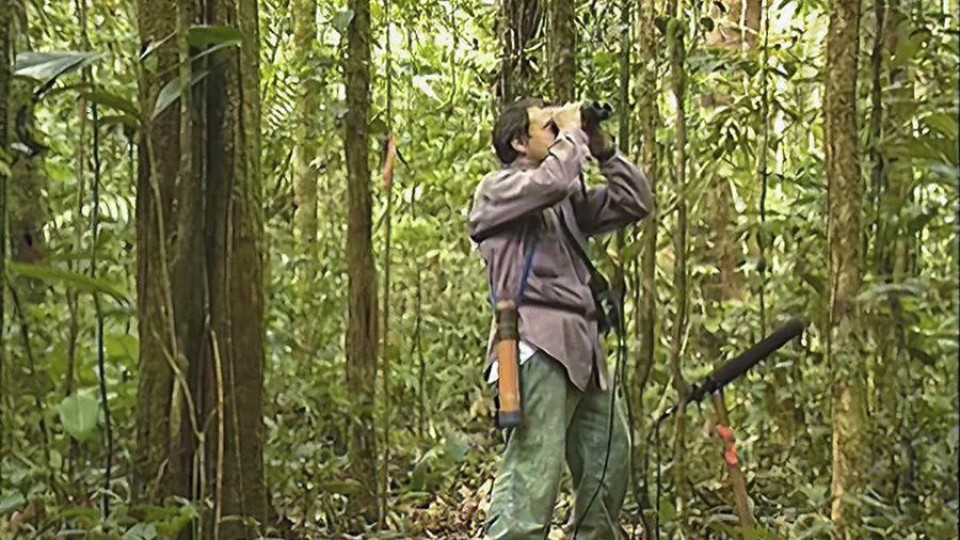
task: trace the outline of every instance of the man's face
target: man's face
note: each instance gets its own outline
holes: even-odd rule
[[[550,146],[555,142],[557,134],[552,118],[556,107],[529,107],[528,112],[529,127],[528,132],[528,139],[524,142],[515,142],[514,145],[516,150],[535,162],[541,162],[547,157]]]

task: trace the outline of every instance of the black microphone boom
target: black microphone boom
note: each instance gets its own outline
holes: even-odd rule
[[[687,399],[688,402],[696,402],[702,400],[705,396],[717,391],[744,374],[755,365],[802,333],[805,325],[798,319],[791,320],[751,348],[713,370],[700,384],[695,387]]]

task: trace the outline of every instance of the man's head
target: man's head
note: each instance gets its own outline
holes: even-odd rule
[[[550,146],[555,142],[558,132],[553,120],[554,107],[537,98],[527,98],[506,106],[496,123],[493,132],[493,143],[497,156],[503,164],[510,164],[519,157],[526,157],[537,162],[546,158]]]

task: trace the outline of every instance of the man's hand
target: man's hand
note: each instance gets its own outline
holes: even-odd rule
[[[580,103],[568,103],[563,106],[555,109],[552,118],[557,127],[561,131],[571,131],[581,127],[581,116],[580,111],[581,107]]]
[[[603,162],[611,158],[616,153],[616,148],[612,137],[603,132],[598,125],[594,127],[585,129],[588,137],[588,147],[591,155],[599,161]]]

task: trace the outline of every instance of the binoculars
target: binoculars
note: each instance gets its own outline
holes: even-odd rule
[[[613,112],[612,107],[607,103],[603,103],[596,101],[590,101],[585,103],[581,107],[581,118],[582,124],[586,127],[595,127],[601,122],[611,117]]]

